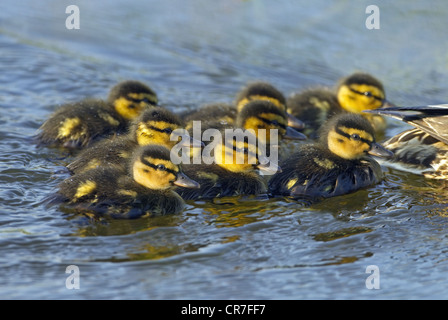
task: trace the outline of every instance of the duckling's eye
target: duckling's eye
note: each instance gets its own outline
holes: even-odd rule
[[[374,95],[369,91],[367,91],[363,93],[364,95],[368,97],[372,97]]]
[[[271,121],[271,124],[275,126],[278,126],[279,124],[280,123],[276,120],[272,120],[274,121]]]
[[[171,134],[173,131],[173,129],[169,128],[167,128],[163,130],[164,133]]]
[[[165,170],[166,170],[166,167],[162,164],[160,164],[156,166],[157,170],[162,170],[160,171]]]
[[[361,139],[361,137],[357,134],[353,134],[351,135],[351,139],[352,139],[356,141],[360,141]]]

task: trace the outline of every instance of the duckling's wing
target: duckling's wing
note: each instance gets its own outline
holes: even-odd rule
[[[105,136],[117,133],[122,133],[126,126],[120,117],[103,101],[89,98],[78,102],[64,105],[57,109],[42,125],[39,133],[36,138],[39,146],[60,146],[70,149],[81,149],[98,139]]]
[[[362,160],[348,172],[340,172],[337,177],[335,181],[334,188],[328,196],[336,196],[350,193],[359,189],[365,188],[377,183],[383,178],[383,174],[380,165],[374,160],[370,158],[367,158]]]
[[[282,172],[275,175],[269,182],[269,189],[272,195],[288,195],[294,197],[305,197],[317,200],[346,194],[369,186],[379,182],[383,177],[380,165],[375,160],[368,158],[359,161],[344,163],[333,163],[320,161],[316,162],[313,156],[304,156],[304,154],[296,154],[291,158],[295,161],[289,161],[284,164],[281,164]],[[327,163],[327,167],[323,166]],[[302,148],[302,151],[307,149]]]
[[[221,187],[223,187],[219,178],[219,171],[216,167],[212,165],[200,164],[192,164],[190,165],[183,165],[182,168],[183,172],[189,177],[196,181],[200,184],[200,188],[196,188],[176,187],[175,191],[185,200],[190,200],[207,199],[212,198],[220,194]],[[218,172],[214,172],[217,170]]]
[[[92,168],[100,166],[110,166],[125,170],[127,162],[131,156],[132,151],[137,147],[137,143],[127,136],[121,136],[98,141],[89,146],[80,152],[71,163],[66,166],[72,174],[80,173]]]
[[[410,107],[393,107],[381,109],[369,110],[364,112],[383,114],[410,124],[427,133],[433,137],[447,144],[448,144],[448,104],[443,104],[439,105],[434,105]]]
[[[326,121],[330,117],[342,111],[341,107],[339,105],[336,94],[328,88],[322,87],[312,88],[306,89],[300,92],[296,92],[290,95],[287,100],[287,109],[290,114],[299,119],[305,123],[305,128],[302,132],[309,136],[315,138],[316,132]]]
[[[280,164],[282,171],[277,173],[269,180],[268,185],[269,192],[273,195],[277,195],[297,197],[305,197],[311,199],[320,198],[333,187],[329,182],[335,179],[337,177],[332,177],[328,179],[329,171],[315,164],[313,160],[312,160],[314,156],[307,153],[307,148],[302,147],[299,152],[293,154],[287,159]],[[331,175],[334,171],[330,171]]]

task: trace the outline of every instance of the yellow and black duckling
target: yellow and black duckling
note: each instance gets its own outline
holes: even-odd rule
[[[297,119],[286,112],[286,99],[280,91],[268,82],[258,81],[249,83],[238,92],[233,104],[225,103],[215,103],[207,104],[192,112],[189,112],[184,115],[187,123],[187,127],[191,127],[193,121],[202,121],[205,128],[215,128],[219,129],[228,126],[234,126],[237,116],[245,106],[249,102],[257,100],[268,101],[285,112],[289,127],[299,129],[303,129],[304,125],[303,122]]]
[[[378,79],[366,73],[355,73],[347,77],[340,79],[335,92],[328,88],[322,87],[306,89],[302,92],[294,93],[287,98],[287,110],[294,116],[302,120],[305,124],[305,128],[302,132],[312,138],[316,138],[319,128],[330,118],[334,115],[344,112],[348,112],[360,114],[365,110],[375,109],[391,104],[387,101],[384,86]],[[378,134],[384,131],[386,127],[385,119],[377,115],[373,115],[363,114],[371,123]]]
[[[214,120],[200,122],[200,136],[203,137],[204,132],[208,129],[215,129],[220,131],[223,137],[227,129],[236,130],[234,129],[252,130],[258,140],[266,149],[268,157],[271,155],[269,150],[277,148],[277,153],[279,144],[283,139],[296,140],[304,140],[308,137],[288,126],[288,120],[286,112],[279,108],[269,101],[263,100],[253,100],[245,105],[237,114],[235,121],[231,125],[228,121]],[[189,127],[190,135],[197,138],[194,127]],[[203,138],[202,142],[206,145],[211,142]],[[277,139],[273,140],[273,132],[277,133]],[[197,147],[194,151],[199,150]]]
[[[266,195],[267,189],[266,184],[257,171],[258,169],[266,174],[272,174],[279,170],[278,165],[268,163],[262,150],[258,147],[255,136],[247,134],[247,138],[243,139],[234,138],[230,141],[226,140],[221,143],[217,144],[213,155],[208,163],[194,164],[183,165],[183,169],[186,174],[199,183],[201,187],[198,189],[177,188],[176,191],[186,200],[209,200],[215,198],[235,196],[249,196]]]
[[[448,179],[448,105],[428,105],[430,106],[412,107],[393,107],[368,111],[369,112],[385,115],[398,119],[415,127],[414,129],[407,130],[387,140],[383,145],[394,153],[393,157],[381,162],[385,165],[406,171],[424,175],[425,177],[435,179]]]
[[[86,99],[82,101],[65,105],[62,106],[51,115],[50,118],[43,123],[37,136],[37,141],[39,145],[43,145],[71,149],[79,149],[85,147],[99,138],[112,134],[124,132],[127,128],[130,121],[134,119],[147,107],[157,106],[157,94],[150,88],[141,82],[129,80],[121,82],[113,87],[110,92],[107,101],[95,99]]]
[[[269,101],[281,110],[283,110],[286,114],[288,123],[286,124],[290,127],[297,129],[303,129],[305,125],[304,122],[287,112],[287,108],[286,99],[282,92],[278,90],[275,86],[267,82],[261,81],[255,81],[249,83],[238,92],[235,101],[236,108],[238,113],[246,106],[249,102],[257,100],[262,100]]]
[[[278,142],[283,139],[300,140],[305,140],[307,137],[294,129],[288,125],[288,118],[286,112],[269,101],[263,100],[253,100],[252,102],[246,103],[238,113],[235,123],[235,127],[247,130],[253,130],[258,140],[259,141],[267,146],[267,147],[276,142],[272,140],[271,130],[276,130],[278,137]]]
[[[155,108],[146,110],[138,117],[134,120],[130,126],[128,134],[117,137],[113,137],[99,141],[81,151],[76,157],[67,167],[71,173],[75,174],[95,168],[99,166],[112,166],[125,170],[134,150],[139,146],[151,144],[160,144],[170,149],[179,142],[181,147],[187,140],[188,146],[192,146],[196,141],[198,148],[202,142],[193,140],[190,136],[176,135],[182,139],[181,143],[176,139],[171,140],[172,134],[177,130],[183,128],[183,123],[179,117],[166,109],[157,107]]]
[[[68,178],[61,183],[58,191],[51,203],[63,203],[75,208],[101,214],[107,214],[116,218],[138,218],[144,216],[154,216],[180,213],[184,207],[184,201],[174,190],[175,185],[187,188],[199,188],[198,184],[180,171],[179,167],[170,161],[170,150],[160,145],[148,145],[135,150],[127,174],[113,167],[99,167]]]
[[[350,113],[333,116],[325,125],[321,132],[319,141],[315,143],[300,145],[296,152],[284,161],[280,162],[281,172],[275,174],[269,181],[269,193],[274,196],[287,196],[308,201],[312,203],[321,199],[346,194],[382,181],[383,175],[380,165],[367,155],[391,156],[391,153],[375,142],[375,132],[370,123],[362,116]]]

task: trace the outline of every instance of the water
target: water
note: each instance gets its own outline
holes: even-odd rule
[[[81,13],[81,30],[67,30],[65,26],[67,1],[18,1],[3,0],[0,16],[0,298],[5,299],[394,299],[443,299],[448,296],[447,183],[386,169],[386,181],[369,189],[325,201],[310,208],[303,208],[285,200],[242,201],[228,199],[214,203],[189,203],[185,213],[175,216],[127,221],[89,222],[56,207],[47,208],[43,202],[65,176],[61,168],[69,160],[61,151],[35,148],[30,139],[40,125],[58,105],[87,96],[105,97],[110,87],[124,79],[141,80],[153,87],[165,107],[178,112],[210,102],[230,102],[238,90],[248,81],[259,79],[271,82],[286,94],[317,84],[333,85],[338,78],[357,70],[370,72],[383,81],[389,99],[399,105],[418,105],[448,102],[448,42],[446,38],[446,17],[448,9],[444,1],[376,1],[381,13],[380,30],[368,30],[365,26],[367,1],[275,1],[169,1],[76,1]],[[80,271],[80,290],[68,290],[65,285],[68,265],[77,265]],[[366,289],[366,267],[376,265],[380,271],[380,289]],[[391,136],[409,127],[393,119],[385,136]]]

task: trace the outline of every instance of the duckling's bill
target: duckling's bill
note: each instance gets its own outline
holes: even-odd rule
[[[271,161],[270,162],[264,163],[259,163],[256,167],[259,171],[261,175],[275,175],[273,174],[282,172],[281,167]]]
[[[379,108],[385,108],[398,107],[395,104],[390,101],[386,99],[383,99],[383,103],[381,107]]]
[[[297,129],[304,129],[305,127],[305,123],[294,116],[288,113],[287,114],[288,127],[291,127]]]
[[[286,132],[283,138],[285,139],[294,140],[306,140],[307,138],[307,136],[302,133],[301,133],[289,126],[286,128]]]
[[[181,187],[197,189],[200,188],[200,184],[187,176],[183,173],[178,173],[177,175],[177,179],[172,183],[175,185]]]
[[[384,158],[389,158],[395,155],[394,154],[394,153],[381,145],[377,143],[372,143],[371,148],[371,150],[367,153],[373,156]]]

